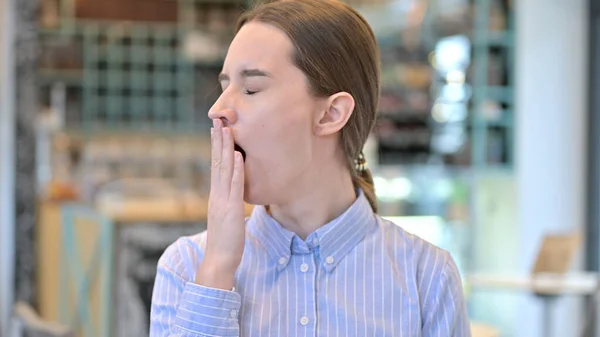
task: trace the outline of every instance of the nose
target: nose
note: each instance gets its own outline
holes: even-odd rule
[[[225,91],[217,100],[210,109],[207,116],[211,119],[221,119],[224,125],[227,125],[235,123],[237,119],[237,115],[236,110],[231,101],[226,96]]]

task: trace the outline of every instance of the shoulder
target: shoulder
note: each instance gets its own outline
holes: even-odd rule
[[[207,232],[203,230],[203,232],[190,236],[181,237],[167,247],[161,256],[158,262],[158,269],[166,269],[186,280],[194,279],[195,273],[203,258],[206,245]]]
[[[384,243],[388,250],[387,255],[395,259],[394,264],[398,273],[403,276],[403,280],[408,283],[409,288],[417,289],[422,307],[427,311],[436,306],[438,301],[461,301],[462,287],[462,281],[457,267],[450,253],[407,231],[387,220],[378,217],[378,227],[384,238]]]
[[[388,255],[395,257],[397,263],[403,265],[403,269],[409,269],[411,273],[415,275],[420,282],[425,278],[440,276],[445,273],[451,273],[456,269],[453,259],[450,253],[415,235],[408,232],[399,226],[390,221],[377,216],[378,229],[382,236],[384,243],[388,250]]]

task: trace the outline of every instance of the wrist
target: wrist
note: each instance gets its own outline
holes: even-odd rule
[[[233,267],[233,264],[220,262],[210,259],[205,259],[201,264],[196,274],[195,283],[206,287],[227,290],[231,290],[233,287],[237,266]]]

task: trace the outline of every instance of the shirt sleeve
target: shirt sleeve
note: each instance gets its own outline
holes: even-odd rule
[[[239,326],[238,315],[241,304],[241,297],[237,292],[204,287],[191,282],[195,274],[195,267],[202,258],[201,253],[184,240],[180,239],[168,248],[159,260],[152,298],[150,321],[150,337],[235,337],[239,336]]]
[[[424,307],[423,336],[471,337],[470,325],[459,272],[451,256],[446,252],[441,253],[445,256],[445,260],[439,273],[432,274],[433,282],[429,293],[426,297]]]

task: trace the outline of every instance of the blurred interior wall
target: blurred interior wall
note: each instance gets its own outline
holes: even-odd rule
[[[12,18],[12,0],[0,0],[0,337],[8,336],[8,325],[12,307],[14,290],[14,246],[15,240],[14,236],[15,204],[14,194],[15,188],[14,181],[15,171],[15,120],[14,61],[13,44],[14,34]]]
[[[588,66],[589,0],[515,0],[516,26],[516,161],[519,237],[519,272],[529,272],[535,259],[542,236],[550,232],[562,232],[585,229],[586,207],[586,178]],[[577,336],[583,321],[582,299],[565,298],[558,301],[552,314],[553,335],[562,337]],[[533,296],[521,296],[519,303],[519,337],[541,337],[542,306]]]
[[[36,267],[34,236],[37,210],[36,161],[36,120],[40,106],[40,101],[38,96],[39,84],[37,75],[40,55],[38,23],[39,0],[12,0],[12,16],[14,31],[14,44],[12,48],[14,59],[16,98],[14,103],[15,117],[15,146],[18,150],[15,159],[15,245],[15,299],[32,305],[36,303],[35,283]]]
[[[589,65],[590,65],[589,112],[588,134],[590,138],[588,153],[588,174],[589,178],[588,191],[588,203],[589,207],[588,212],[589,217],[588,224],[589,225],[587,241],[588,241],[587,260],[588,269],[593,270],[600,271],[600,3],[596,0],[590,0],[590,42]]]
[[[590,67],[589,110],[588,134],[590,138],[588,153],[588,174],[589,178],[588,189],[588,229],[586,239],[587,248],[586,254],[587,269],[595,271],[600,271],[600,2],[596,0],[589,0],[590,10],[590,24],[589,39],[590,43],[589,62]],[[595,329],[596,336],[600,331],[598,324],[596,324]],[[597,322],[600,322],[600,312],[597,311]]]

